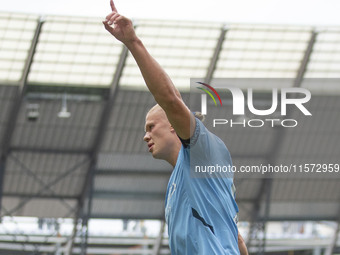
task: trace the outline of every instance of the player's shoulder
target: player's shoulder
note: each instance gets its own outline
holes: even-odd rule
[[[202,121],[198,119],[196,119],[196,127],[195,129],[196,139],[204,139],[209,140],[210,143],[214,143],[215,142],[224,144],[224,143],[220,137],[206,127]]]

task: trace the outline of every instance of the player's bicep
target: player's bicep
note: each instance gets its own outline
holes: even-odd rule
[[[172,104],[168,106],[164,109],[171,124],[174,129],[179,137],[183,139],[189,139],[192,135],[194,131],[195,125],[195,118],[183,101],[179,98],[172,103]]]

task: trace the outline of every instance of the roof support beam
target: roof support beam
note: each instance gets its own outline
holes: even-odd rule
[[[333,251],[336,247],[338,238],[340,234],[340,215],[337,222],[337,227],[336,227],[332,241],[327,249],[326,248],[325,255],[332,255],[333,253]],[[339,216],[340,214],[340,209],[338,214]]]
[[[123,71],[128,54],[128,49],[124,46],[123,46],[119,61],[110,87],[109,96],[102,113],[97,132],[92,149],[90,155],[90,164],[86,175],[86,179],[80,199],[80,205],[82,214],[83,224],[84,238],[82,247],[81,254],[86,254],[87,247],[88,231],[88,221],[91,216],[92,206],[93,190],[95,174],[95,169],[97,164],[98,154],[104,138],[105,134],[109,121],[118,89],[119,81]],[[88,198],[87,209],[84,213],[84,204],[87,197]]]
[[[254,226],[255,222],[261,221],[261,229],[263,232],[263,237],[261,242],[259,242],[261,246],[258,250],[258,254],[264,254],[265,246],[265,235],[266,237],[265,229],[266,231],[265,225],[269,217],[270,209],[270,200],[273,178],[268,174],[263,180],[256,200],[253,206],[254,212],[251,222],[247,244],[249,247],[253,233],[251,233],[255,231]],[[302,83],[313,49],[317,36],[317,32],[313,30],[309,41],[306,50],[296,77],[293,86],[296,87],[300,87]],[[267,161],[273,165],[274,165],[277,159],[280,149],[278,145],[282,143],[285,138],[286,133],[284,128],[280,128],[276,128],[276,132],[271,148],[270,153],[267,158]],[[261,203],[265,198],[265,213],[264,217],[260,221],[260,209]],[[287,116],[291,115],[291,111],[287,112]]]
[[[72,200],[76,200],[80,198],[78,196],[68,195],[61,195],[63,196],[52,194],[41,194],[37,195],[37,194],[17,193],[6,193],[8,192],[2,194],[6,197],[19,198],[24,198],[24,199],[28,198],[33,199],[31,198],[42,199],[60,199],[65,200],[69,199]]]
[[[127,200],[140,200],[138,201],[145,200],[158,200],[163,201],[165,196],[165,192],[156,192],[130,191],[96,191],[92,194],[94,198],[102,199],[106,199]]]
[[[88,237],[88,222],[86,221],[87,222],[82,221],[81,232],[81,237],[80,250],[80,254],[82,255],[86,255],[87,253]]]
[[[27,80],[28,76],[33,60],[34,55],[39,39],[40,34],[44,21],[41,19],[39,19],[32,42],[25,64],[23,74],[20,80],[17,93],[16,92],[15,98],[11,112],[9,115],[10,117],[8,124],[4,133],[3,140],[2,149],[1,147],[2,157],[7,155],[8,151],[10,147],[10,143],[13,135],[14,129],[17,119],[19,112],[27,86]]]
[[[266,210],[266,214],[269,214],[269,199],[268,195],[271,191],[271,182],[272,180],[267,177],[264,177],[261,184],[260,188],[256,197],[257,197],[253,204],[253,209],[251,218],[250,223],[249,231],[247,240],[247,244],[248,250],[251,246],[252,239],[258,239],[258,235],[261,231],[265,233],[265,223],[268,217],[268,215],[264,216],[266,217],[260,220],[261,205],[264,198],[264,195],[267,194],[266,201],[267,204],[265,210]],[[262,254],[265,248],[265,239],[263,239],[258,242],[259,246],[260,245],[258,248],[258,253],[256,254]]]
[[[9,152],[25,152],[36,153],[55,154],[70,154],[75,155],[86,154],[90,154],[90,151],[88,150],[82,150],[64,149],[60,149],[54,148],[56,149],[46,148],[28,147],[23,147],[19,146],[21,147],[11,147],[9,148]]]
[[[159,234],[156,240],[155,239],[155,243],[154,245],[152,255],[159,255],[160,253],[163,237],[163,235],[165,227],[165,221],[163,220],[162,219],[161,224]]]
[[[96,163],[96,159],[95,154],[94,156],[91,160],[89,174],[88,176],[89,180],[88,190],[86,190],[87,196],[87,203],[86,207],[88,211],[84,212],[84,208],[85,196],[83,201],[80,201],[80,205],[83,212],[82,219],[82,238],[81,251],[81,255],[85,255],[87,254],[88,234],[89,232],[88,228],[89,228],[88,222],[91,216],[92,208],[93,193],[94,185],[95,171]]]
[[[209,65],[207,73],[204,81],[206,82],[204,83],[210,83],[212,79],[214,71],[215,71],[217,62],[221,51],[222,49],[223,43],[225,39],[226,34],[228,30],[228,29],[225,25],[221,28],[221,32],[218,40],[215,49],[214,53],[211,59],[210,65]]]
[[[7,212],[3,212],[1,213],[1,217],[5,216],[6,215],[12,215],[20,209],[31,200],[36,196],[38,196],[42,194],[47,190],[48,190],[53,186],[55,185],[75,171],[79,169],[79,167],[80,167],[88,162],[88,160],[84,160],[77,163],[69,169],[60,175],[50,182],[45,184],[42,188],[38,190],[38,192],[30,197],[27,198],[22,201],[16,206],[14,208]]]
[[[46,182],[42,179],[26,166],[17,158],[12,155],[11,157],[19,167],[27,173],[27,175],[33,177],[46,191],[50,191],[54,196],[55,192],[51,187],[50,185],[46,184]],[[68,202],[64,200],[66,199],[60,198],[61,201],[64,206],[68,208],[72,211],[74,208],[68,204]],[[25,198],[31,200],[34,196],[33,194],[33,196],[29,196],[29,198]],[[41,195],[40,193],[39,195]]]
[[[90,158],[91,162],[88,170],[86,179],[85,183],[81,197],[81,204],[86,197],[86,192],[89,188],[93,177],[94,171],[97,161],[98,154],[102,143],[109,120],[113,107],[114,101],[117,93],[119,81],[128,55],[128,50],[124,45],[122,52],[120,56],[119,62],[114,76],[110,89],[108,101],[107,101],[102,113],[99,125],[92,149],[90,153]]]
[[[78,198],[78,203],[74,218],[72,234],[71,235],[67,240],[66,244],[65,245],[65,250],[64,255],[72,255],[73,253],[74,246],[75,240],[77,236],[78,232],[78,223],[80,223],[79,220],[80,210],[81,212],[80,202]]]
[[[307,69],[308,64],[310,60],[311,55],[313,51],[314,46],[316,41],[317,35],[317,33],[314,29],[311,33],[311,36],[306,50],[296,77],[294,83],[294,87],[301,87],[301,84],[303,80],[305,73]]]
[[[5,131],[3,137],[3,143],[0,150],[1,153],[0,158],[0,195],[2,195],[3,190],[3,183],[5,171],[6,162],[9,152],[10,145],[19,113],[25,93],[27,86],[27,80],[28,76],[33,60],[33,59],[39,39],[40,34],[44,21],[39,18],[36,28],[34,36],[28,54],[24,67],[22,76],[19,82],[19,84],[12,108],[10,111],[8,123]],[[0,212],[1,210],[1,204],[2,196],[0,198]]]
[[[294,222],[298,221],[302,222],[307,221],[336,221],[335,217],[327,215],[311,216],[313,217],[302,215],[298,215],[300,216],[289,216],[285,217],[285,216],[274,217],[270,217],[269,216],[268,221],[296,221]],[[262,216],[261,218],[260,216],[259,220],[263,220]]]
[[[0,214],[2,210],[3,211],[2,205],[3,189],[4,177],[6,162],[6,157],[0,159]],[[0,223],[2,219],[2,218],[1,216],[0,219]]]
[[[127,213],[123,212],[125,213],[111,214],[113,213],[105,214],[91,214],[92,218],[109,219],[117,219],[136,220],[143,220],[147,219],[160,220],[164,220],[164,214],[165,213],[161,212],[154,215],[150,215],[150,213],[144,214],[146,213],[137,212],[131,213]],[[160,206],[163,206],[164,204],[165,203],[161,204],[160,202]]]
[[[109,178],[119,176],[124,176],[143,177],[147,176],[158,177],[170,177],[172,171],[170,169],[168,170],[147,170],[143,171],[142,169],[140,170],[135,169],[115,170],[102,170],[96,169],[96,176],[108,177]]]

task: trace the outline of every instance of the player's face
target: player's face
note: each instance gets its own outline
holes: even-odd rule
[[[149,151],[153,156],[154,158],[163,159],[167,159],[167,158],[171,152],[174,136],[173,134],[174,132],[163,110],[160,109],[150,110],[146,117],[144,141],[148,144]]]

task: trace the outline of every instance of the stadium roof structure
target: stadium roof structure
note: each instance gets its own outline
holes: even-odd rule
[[[145,114],[156,102],[146,89],[137,66],[129,52],[103,29],[100,19],[48,16],[43,18],[35,15],[0,13],[0,146],[1,216],[67,217],[84,218],[163,219],[165,191],[172,168],[166,163],[152,159],[143,140]],[[302,159],[307,163],[339,163],[340,149],[340,100],[340,28],[274,25],[229,24],[155,20],[140,20],[135,23],[137,32],[151,53],[165,69],[183,94],[183,99],[188,103],[190,78],[196,77],[212,84],[219,78],[276,79],[285,81],[285,86],[306,88],[312,92],[312,99],[307,106],[313,112],[312,121],[304,121],[303,117],[293,110],[289,113],[302,124],[297,130],[274,128],[215,128],[215,133],[225,141],[230,150],[236,166],[266,163],[277,164],[281,158],[290,163]],[[340,210],[340,180],[326,175],[316,178],[270,178],[266,176],[255,178],[246,178],[236,174],[237,200],[240,210],[240,220],[248,221],[275,220],[339,220]],[[264,98],[261,103],[268,104],[268,94],[278,83],[259,83],[253,86]],[[221,113],[224,108],[210,107],[212,113]],[[248,84],[239,86],[246,90]]]

